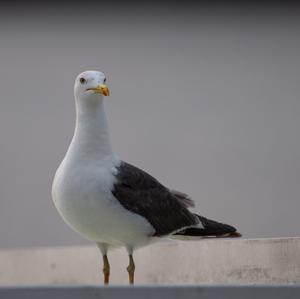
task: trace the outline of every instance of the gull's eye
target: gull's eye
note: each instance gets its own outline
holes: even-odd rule
[[[106,78],[104,78],[103,83],[107,82],[106,81]]]
[[[81,84],[82,84],[86,83],[86,79],[82,77],[79,79],[79,80]]]

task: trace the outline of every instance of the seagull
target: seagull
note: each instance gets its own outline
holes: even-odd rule
[[[59,213],[66,223],[74,230],[88,239],[96,243],[102,254],[103,264],[104,284],[109,284],[110,268],[107,254],[109,250],[121,247],[126,248],[129,258],[129,263],[127,270],[130,284],[134,284],[134,277],[135,265],[133,257],[134,250],[158,241],[164,238],[193,240],[211,237],[241,237],[240,233],[232,226],[214,221],[194,213],[188,210],[194,206],[194,201],[186,194],[168,188],[146,172],[130,164],[123,161],[114,153],[111,144],[107,118],[105,113],[104,98],[110,94],[104,73],[97,71],[85,71],[77,76],[74,87],[74,92],[76,108],[76,122],[74,134],[66,155],[57,170],[52,184],[52,198]]]

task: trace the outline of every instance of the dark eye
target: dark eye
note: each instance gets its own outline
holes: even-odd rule
[[[104,78],[103,83],[107,82],[106,81],[106,78]]]
[[[82,84],[86,83],[86,79],[82,77],[79,79],[79,80],[81,84]]]

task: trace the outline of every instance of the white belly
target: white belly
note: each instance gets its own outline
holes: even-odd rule
[[[111,192],[115,178],[113,172],[116,170],[111,162],[110,167],[104,167],[103,163],[90,165],[86,164],[71,166],[63,162],[56,174],[53,184],[52,194],[55,205],[60,214],[67,224],[80,234],[92,241],[106,243],[112,246],[129,246],[133,248],[139,247],[149,243],[154,230],[146,219],[125,209],[112,194]]]

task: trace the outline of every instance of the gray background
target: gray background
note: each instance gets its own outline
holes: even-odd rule
[[[54,173],[65,153],[73,133],[74,121],[73,82],[76,75],[85,69],[99,69],[107,74],[111,97],[106,99],[114,148],[123,159],[145,169],[168,186],[190,194],[197,203],[196,211],[211,218],[235,225],[247,237],[299,236],[300,184],[299,98],[300,90],[300,24],[298,7],[279,6],[269,7],[238,7],[175,5],[163,7],[154,3],[146,5],[95,5],[91,2],[82,1],[77,5],[38,7],[34,5],[3,7],[0,14],[0,146],[0,247],[75,244],[87,242],[66,226],[57,213],[51,200],[51,184]]]

